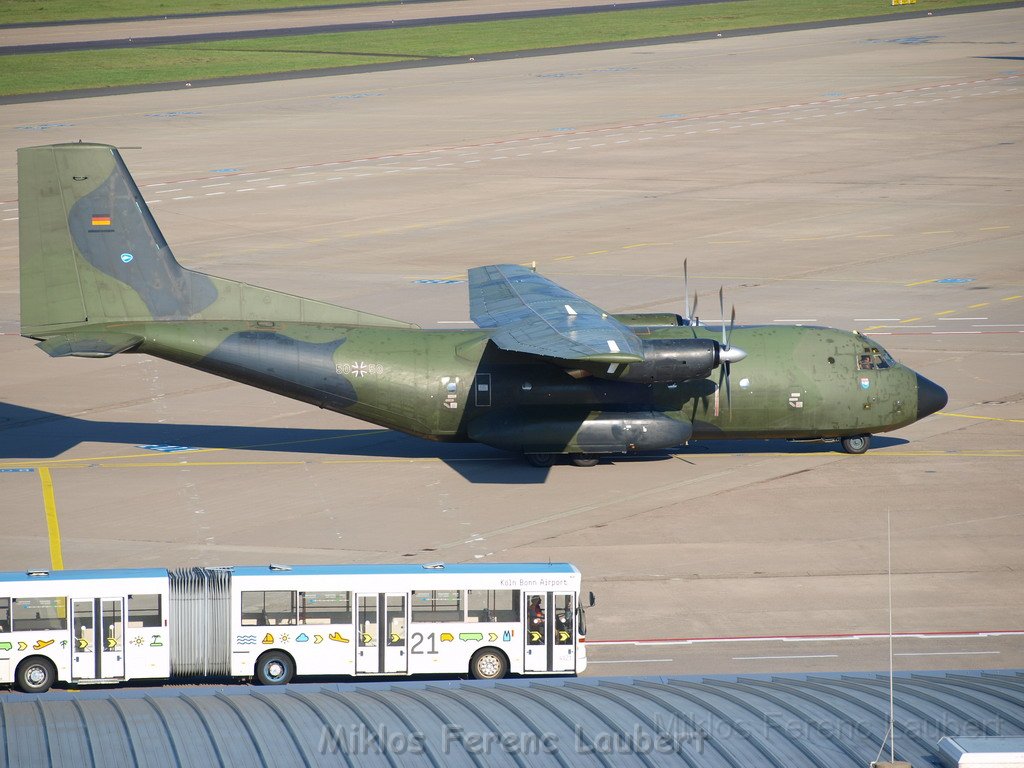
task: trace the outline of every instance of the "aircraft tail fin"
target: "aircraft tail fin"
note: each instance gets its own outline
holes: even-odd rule
[[[399,327],[416,327],[407,323],[212,276],[183,268],[175,259],[117,149],[106,144],[74,143],[18,149],[19,213],[22,335],[42,339],[63,336],[64,341],[47,350],[51,354],[107,355],[130,348],[129,337],[107,331],[67,335],[69,329],[109,323],[190,320],[231,320],[311,322]]]

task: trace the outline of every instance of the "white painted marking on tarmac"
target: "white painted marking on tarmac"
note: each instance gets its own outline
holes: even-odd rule
[[[776,319],[771,322],[790,323],[797,323],[814,322],[818,322],[818,319],[810,319]]]
[[[950,652],[908,652],[894,653],[893,656],[950,656],[973,655],[998,655],[1002,652],[996,651],[952,651]]]
[[[897,322],[901,320],[901,318],[855,318],[853,322]]]
[[[975,321],[988,320],[988,317],[947,317],[949,316],[939,318],[940,321]]]
[[[184,196],[174,197],[173,200],[179,200],[192,199],[191,195],[187,196]]]
[[[672,659],[637,659],[615,660],[596,660],[588,659],[588,664],[619,664],[642,663],[669,663],[675,661]]]
[[[974,327],[1024,327],[1024,324],[1018,324],[975,324]]]

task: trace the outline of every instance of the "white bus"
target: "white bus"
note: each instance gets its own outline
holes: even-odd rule
[[[497,679],[509,674],[577,674],[585,670],[585,615],[580,600],[581,573],[571,564],[485,564],[349,565],[59,571],[0,572],[0,685],[13,683],[24,692],[43,692],[59,681],[78,685],[121,682],[126,680],[211,676],[253,677],[265,685],[288,683],[296,674],[347,676],[468,674],[481,679]]]

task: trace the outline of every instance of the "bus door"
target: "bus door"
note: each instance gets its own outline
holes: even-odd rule
[[[525,637],[524,672],[575,672],[575,597],[574,593],[547,592],[543,593],[527,593],[525,611],[527,623]]]
[[[408,659],[406,651],[407,637],[406,594],[357,594],[356,661],[356,674],[406,673]]]
[[[92,680],[124,678],[124,658],[123,635],[124,597],[108,598],[72,599],[72,636],[72,679],[87,679]]]

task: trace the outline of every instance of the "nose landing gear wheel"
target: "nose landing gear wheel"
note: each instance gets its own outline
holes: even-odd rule
[[[870,445],[870,435],[847,436],[841,439],[841,444],[844,451],[850,454],[862,454],[866,452]]]

